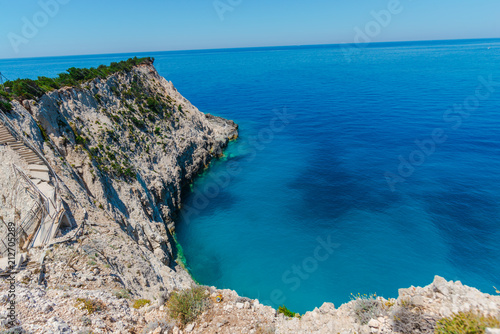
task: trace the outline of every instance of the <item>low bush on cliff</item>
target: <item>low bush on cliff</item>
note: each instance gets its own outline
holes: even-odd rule
[[[298,313],[293,312],[288,309],[285,305],[278,307],[278,313],[280,313],[286,316],[291,318],[296,317],[300,317],[300,314]]]
[[[362,295],[358,293],[356,296],[351,294],[351,298],[354,302],[354,310],[357,320],[363,325],[367,324],[370,320],[375,318],[383,314],[383,306],[381,302],[376,299],[376,294],[369,294],[371,295],[364,294]]]
[[[104,310],[106,308],[104,303],[102,301],[84,298],[77,298],[77,301],[76,306],[83,310],[85,310],[90,314]]]
[[[201,313],[209,307],[209,295],[205,288],[200,286],[195,286],[188,289],[172,293],[167,303],[169,315],[178,321],[183,325],[187,324],[195,320]]]
[[[0,100],[0,110],[1,110],[5,112],[10,112],[12,110],[12,106],[11,103]]]
[[[73,87],[96,78],[105,78],[110,75],[121,71],[130,72],[134,66],[142,64],[152,63],[155,59],[150,57],[142,58],[133,57],[125,61],[113,62],[108,66],[102,65],[96,68],[77,68],[73,67],[68,69],[66,73],[60,73],[57,78],[40,77],[36,80],[28,79],[19,79],[5,82],[4,86],[10,89],[10,93],[5,93],[6,97],[10,99],[14,98],[18,100],[34,99],[40,97],[47,92],[56,89],[66,86]]]
[[[489,327],[494,328],[500,328],[500,320],[491,316],[486,316],[479,313],[468,311],[470,312],[461,312],[440,320],[437,323],[435,330],[435,334],[480,334],[485,333],[485,329]]]
[[[434,329],[436,320],[430,316],[424,314],[419,308],[415,308],[402,306],[398,306],[393,316],[394,323],[393,328],[396,332],[403,334],[412,334],[417,333],[426,334],[430,334],[434,333]]]
[[[138,309],[139,309],[149,304],[151,304],[151,301],[147,299],[137,299],[139,300],[135,300],[132,306],[133,308]]]
[[[9,93],[6,92],[5,89],[4,85],[0,85],[0,96],[3,97],[9,101],[11,100],[10,97]]]

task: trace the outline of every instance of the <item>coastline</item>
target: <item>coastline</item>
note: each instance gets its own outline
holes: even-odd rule
[[[119,333],[142,330],[148,333],[255,333],[260,329],[280,333],[387,333],[398,332],[397,316],[402,312],[411,319],[435,324],[440,318],[477,309],[491,316],[500,316],[500,297],[481,293],[476,289],[436,277],[433,283],[423,288],[400,289],[398,299],[360,298],[336,308],[331,302],[306,313],[300,318],[289,318],[255,300],[239,296],[235,291],[206,287],[212,299],[221,294],[224,302],[210,302],[210,307],[194,322],[186,326],[172,323],[165,303],[174,292],[188,288],[195,283],[188,270],[174,258],[177,245],[175,234],[175,218],[182,203],[183,188],[192,184],[216,157],[221,157],[230,140],[237,138],[239,128],[234,122],[203,114],[180,95],[172,84],[159,76],[151,63],[137,66],[128,71],[114,73],[104,78],[98,78],[77,87],[64,87],[49,92],[38,98],[12,102],[14,110],[5,115],[13,125],[14,135],[29,143],[47,162],[30,169],[31,155],[22,155],[27,149],[10,144],[0,146],[2,161],[14,161],[40,191],[50,190],[46,193],[59,209],[67,215],[67,225],[55,224],[59,230],[46,244],[26,249],[26,262],[16,276],[18,319],[25,329],[35,333],[93,331],[97,333]],[[11,165],[2,163],[6,174],[0,180],[2,194],[10,201],[17,201],[12,191],[17,175],[10,171]],[[360,300],[374,306],[374,313],[360,315],[358,311]],[[27,196],[18,205],[24,218],[32,204]],[[2,285],[0,317],[4,322],[7,297]],[[80,304],[81,300],[102,307],[91,312]],[[7,220],[17,221],[15,209],[3,212]],[[134,307],[137,300],[142,300],[146,306]],[[144,101],[149,96],[155,100]],[[47,169],[47,174],[38,172]]]

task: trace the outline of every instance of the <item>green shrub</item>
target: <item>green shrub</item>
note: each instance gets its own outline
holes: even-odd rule
[[[143,120],[141,120],[137,119],[134,115],[131,119],[131,120],[134,124],[135,125],[138,127],[143,127],[145,124]]]
[[[12,93],[11,94],[21,100],[31,99],[35,99],[42,96],[46,92],[38,85],[37,81],[29,79],[18,79],[14,81],[8,81],[3,85],[10,88]]]
[[[11,103],[0,100],[0,110],[4,111],[5,112],[10,112],[12,109],[13,108]]]
[[[135,171],[130,167],[128,167],[122,170],[122,176],[123,176],[127,178],[135,179],[136,178],[136,174]]]
[[[85,298],[77,298],[76,302],[77,300],[76,306],[83,310],[85,310],[90,314],[101,311],[105,309],[105,304],[102,302],[97,300],[93,300]]]
[[[470,311],[468,312],[460,312],[449,317],[443,318],[436,323],[435,334],[480,334],[485,333],[485,329],[489,327],[500,328],[500,320],[491,316],[487,316]]]
[[[293,312],[288,309],[287,309],[285,305],[278,307],[278,313],[284,314],[286,316],[291,318],[295,317],[299,317],[301,316],[297,313]]]
[[[0,87],[0,96],[2,96],[9,101],[13,100],[12,99],[10,95],[10,94],[5,91],[3,86],[1,84]]]
[[[149,109],[155,112],[158,112],[159,110],[159,102],[153,98],[149,97],[150,98],[147,98],[146,102]]]
[[[117,141],[118,141],[119,137],[117,133],[114,130],[108,129],[107,128],[106,133],[112,140]]]
[[[42,125],[38,122],[37,121],[37,125],[45,142],[49,142],[49,140],[50,140],[48,135]]]
[[[83,145],[81,146],[85,145],[86,139],[82,136],[78,135],[77,134],[75,138],[76,144]]]
[[[208,307],[209,303],[208,293],[204,287],[199,286],[195,286],[188,289],[177,292],[173,292],[167,304],[169,313],[170,316],[184,325],[193,321]]]
[[[137,299],[139,300],[135,300],[132,307],[136,309],[142,308],[143,307],[151,303],[151,301],[146,299]]]
[[[111,89],[111,90],[114,94],[117,97],[121,97],[121,94],[117,87],[112,86]]]
[[[111,152],[108,152],[106,153],[109,160],[114,161],[116,160],[116,156],[115,153]]]

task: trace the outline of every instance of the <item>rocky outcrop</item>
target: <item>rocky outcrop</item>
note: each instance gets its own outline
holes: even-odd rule
[[[215,158],[221,155],[229,140],[237,138],[239,129],[234,122],[202,113],[181,95],[172,84],[159,75],[150,62],[133,67],[131,71],[121,71],[104,78],[98,78],[75,87],[66,87],[52,91],[35,100],[13,101],[13,111],[4,114],[18,137],[22,137],[43,154],[62,186],[62,197],[74,230],[60,233],[61,240],[52,240],[57,243],[83,234],[80,243],[96,254],[103,254],[122,287],[142,296],[158,298],[164,291],[191,285],[191,279],[175,262],[175,244],[173,240],[174,218],[180,206],[182,189]],[[8,166],[13,161],[24,159],[8,146],[3,146],[6,156],[15,158],[2,160],[2,168],[6,171],[0,196],[5,204],[3,210],[9,213],[9,219],[15,219],[9,208],[15,178]],[[75,255],[68,252],[61,257]]]
[[[18,312],[23,321],[23,329],[35,333],[82,333],[91,331],[95,333],[125,333],[133,331],[137,333],[201,333],[205,334],[244,333],[278,333],[282,334],[337,333],[346,334],[363,333],[433,333],[436,321],[457,312],[476,311],[496,317],[500,317],[500,296],[491,296],[457,282],[447,281],[440,277],[436,277],[433,283],[425,287],[412,287],[400,290],[397,299],[374,298],[371,308],[361,308],[357,299],[336,308],[332,303],[326,303],[299,318],[288,318],[268,306],[261,305],[258,301],[238,296],[234,291],[208,288],[212,298],[208,309],[193,323],[181,328],[168,317],[164,299],[152,300],[142,308],[135,309],[130,301],[122,294],[93,289],[71,288],[67,290],[55,289],[31,289],[22,283],[18,283]],[[89,314],[88,310],[80,305],[82,300],[91,301],[102,306],[100,310]],[[4,292],[0,292],[0,303],[7,299],[7,289],[0,285]],[[5,322],[7,313],[0,309],[0,322]],[[214,296],[223,295],[222,302],[216,303]],[[88,282],[89,278],[82,275],[81,282]],[[371,313],[366,318],[361,309],[366,313]],[[495,334],[494,328],[488,331]],[[26,275],[19,280],[26,280]]]

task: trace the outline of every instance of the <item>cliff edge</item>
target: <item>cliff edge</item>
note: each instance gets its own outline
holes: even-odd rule
[[[190,286],[192,281],[187,273],[175,263],[174,218],[180,206],[182,189],[215,158],[221,155],[230,140],[238,137],[238,127],[234,122],[202,113],[180,94],[172,84],[158,74],[149,58],[135,66],[74,85],[53,89],[34,97],[23,93],[42,89],[39,82],[20,81],[21,88],[12,85],[14,90],[22,91],[10,101],[11,110],[1,110],[0,123],[5,134],[0,145],[1,174],[0,179],[0,216],[5,223],[14,222],[20,229],[22,261],[37,267],[36,263],[42,261],[40,253],[48,247],[52,250],[43,259],[44,277],[37,281],[48,287],[80,285],[74,282],[75,275],[92,277],[89,284],[96,287],[121,288],[145,298],[158,298],[171,289]],[[101,260],[105,264],[97,278],[93,274]]]

